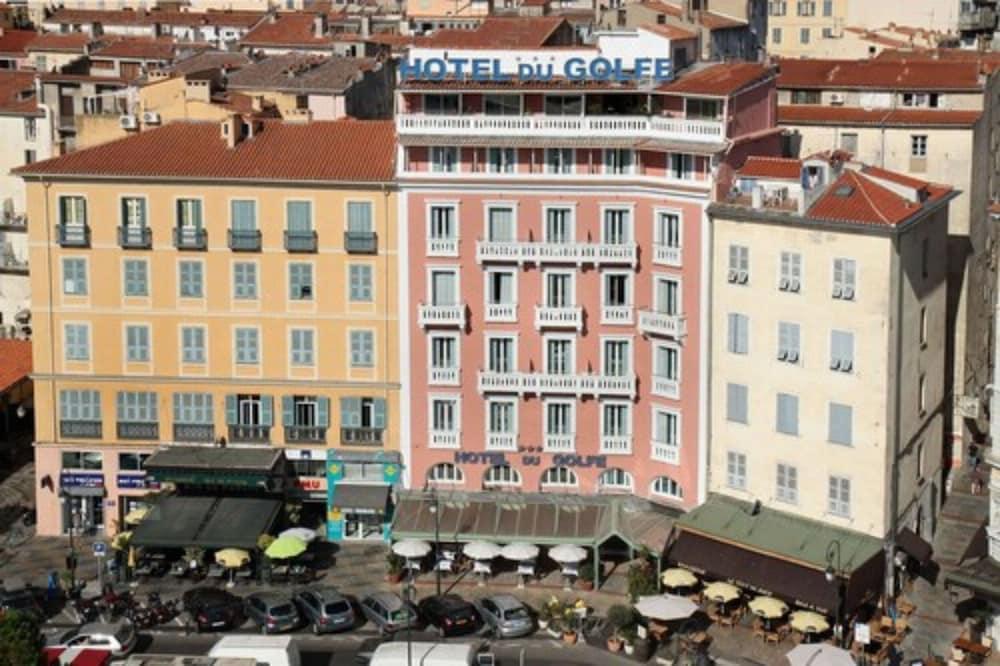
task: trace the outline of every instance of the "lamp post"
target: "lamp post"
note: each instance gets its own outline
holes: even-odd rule
[[[836,616],[835,620],[839,633],[836,639],[838,647],[844,647],[844,640],[846,636],[846,630],[844,626],[843,609],[844,602],[842,590],[842,575],[841,544],[835,538],[828,546],[826,554],[827,566],[825,573],[825,577],[828,583],[834,584],[836,588],[837,598]]]
[[[428,510],[434,516],[435,528],[434,548],[435,556],[434,560],[436,591],[436,595],[440,596],[442,592],[441,586],[440,553],[440,521],[439,500],[435,487],[430,488],[431,505]]]

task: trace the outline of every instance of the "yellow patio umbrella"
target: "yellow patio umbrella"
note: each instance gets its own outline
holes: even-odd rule
[[[783,617],[789,610],[787,604],[779,600],[772,597],[758,596],[749,603],[750,610],[756,615],[767,620],[775,619]]]
[[[128,512],[124,517],[124,522],[129,525],[138,525],[148,514],[150,509],[147,507],[136,507]]]
[[[123,531],[116,534],[111,541],[111,547],[115,550],[124,550],[128,545],[133,534],[131,531]]]
[[[739,588],[729,583],[723,582],[713,582],[705,587],[703,593],[705,598],[718,603],[728,603],[737,599],[741,596],[741,592]]]
[[[225,567],[231,569],[237,569],[249,563],[250,559],[250,554],[245,550],[233,548],[226,548],[216,552],[215,557],[215,561]]]
[[[664,571],[661,576],[661,580],[666,587],[672,588],[693,586],[698,583],[698,579],[693,573],[686,569],[680,568],[671,568]]]
[[[792,613],[790,617],[790,624],[792,628],[803,633],[822,633],[830,629],[830,625],[826,618],[820,614],[812,611],[799,610]]]

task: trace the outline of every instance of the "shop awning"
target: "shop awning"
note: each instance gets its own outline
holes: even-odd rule
[[[178,484],[246,488],[271,488],[276,477],[282,476],[281,462],[283,455],[281,451],[270,448],[227,448],[173,446],[156,451],[146,462],[145,469],[156,481]]]
[[[914,559],[922,566],[926,565],[931,559],[933,552],[932,546],[909,528],[905,528],[897,534],[896,543],[897,547],[909,556]]]
[[[144,519],[136,526],[130,543],[133,545],[163,548],[182,548],[194,545],[198,533],[206,516],[218,500],[212,497],[189,497],[169,496],[163,498],[153,506]]]
[[[180,548],[196,546],[212,549],[231,547],[254,549],[260,535],[268,532],[281,509],[281,501],[272,499],[229,497],[225,498],[169,496],[158,502],[136,528],[131,541],[133,545],[160,548]]]
[[[977,561],[964,565],[957,569],[949,571],[945,574],[945,588],[957,587],[970,591],[977,597],[995,603],[1000,601],[1000,565],[989,557],[985,557]]]
[[[357,484],[337,483],[333,496],[332,506],[345,510],[376,512],[385,511],[387,505],[390,488],[384,484]]]

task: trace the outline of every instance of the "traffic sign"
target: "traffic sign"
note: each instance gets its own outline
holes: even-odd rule
[[[94,557],[105,557],[107,553],[107,544],[101,541],[97,541],[92,544],[93,552]]]

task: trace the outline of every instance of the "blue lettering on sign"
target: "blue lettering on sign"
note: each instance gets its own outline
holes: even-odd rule
[[[63,472],[60,476],[60,486],[66,488],[70,487],[83,488],[100,488],[104,486],[104,478],[103,474],[71,473]]]
[[[607,458],[603,455],[582,456],[574,454],[558,454],[553,456],[553,465],[557,466],[576,467],[586,467],[605,468],[607,464]]]
[[[516,74],[504,73],[502,60],[494,58],[423,58],[405,59],[399,63],[398,70],[401,80],[421,80],[438,81],[449,78],[482,82],[501,82],[515,79],[520,82],[539,82],[550,81],[558,76],[570,81],[626,82],[649,81],[660,83],[673,79],[673,72],[670,58],[648,58],[644,57],[631,59],[597,57],[590,59],[573,57],[567,59],[558,69],[554,63],[517,63]]]
[[[116,480],[118,489],[155,489],[160,487],[159,482],[152,479],[143,474],[119,474]]]
[[[458,464],[466,463],[471,464],[503,465],[507,463],[505,455],[501,453],[473,452],[459,451],[455,453],[455,462]]]

